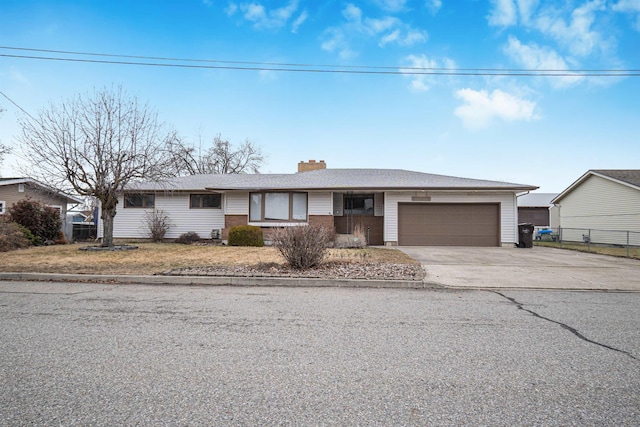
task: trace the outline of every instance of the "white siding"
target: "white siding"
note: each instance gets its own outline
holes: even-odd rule
[[[502,245],[509,246],[518,241],[517,218],[517,210],[515,193],[436,193],[430,192],[429,194],[431,203],[500,203],[500,213],[501,241]],[[387,192],[384,196],[384,214],[385,218],[384,223],[384,242],[398,242],[398,203],[412,203],[412,196],[423,197],[425,195],[412,192]]]
[[[588,229],[597,230],[609,230],[632,231],[630,239],[632,244],[639,244],[640,222],[640,191],[616,182],[596,176],[591,176],[558,202],[559,208],[560,225],[563,229],[562,238],[565,240],[582,241],[582,234],[588,234]],[[605,243],[626,244],[626,233],[601,233],[592,231],[591,240],[595,242]]]
[[[596,176],[591,176],[582,183],[560,201],[560,225],[564,228],[589,228],[607,230],[627,230],[640,232],[640,191],[618,183]]]
[[[225,194],[225,214],[232,215],[249,215],[249,192],[229,192]]]
[[[224,214],[222,209],[189,209],[189,193],[169,193],[167,194],[156,194],[155,203],[155,209],[163,210],[169,217],[170,225],[166,238],[177,238],[182,234],[191,231],[195,232],[202,238],[209,238],[212,229],[220,229],[224,227]],[[114,238],[148,238],[147,219],[147,213],[151,213],[153,209],[129,208],[123,208],[124,204],[120,197],[117,213],[114,219]]]
[[[332,206],[333,200],[331,192],[308,192],[308,215],[332,215]]]

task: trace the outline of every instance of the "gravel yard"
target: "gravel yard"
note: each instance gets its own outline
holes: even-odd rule
[[[251,277],[288,277],[339,279],[382,280],[413,280],[420,281],[426,276],[424,270],[420,265],[412,264],[367,263],[327,262],[317,267],[304,270],[297,270],[281,264],[273,263],[265,263],[251,266],[241,265],[224,265],[201,267],[189,267],[170,270],[162,274],[166,275],[195,276],[228,276]]]

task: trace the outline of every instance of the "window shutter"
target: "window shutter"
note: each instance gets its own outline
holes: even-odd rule
[[[374,216],[384,216],[384,193],[374,193]]]
[[[344,201],[343,193],[335,193],[334,191],[333,196],[333,215],[336,216],[343,216],[343,199]]]

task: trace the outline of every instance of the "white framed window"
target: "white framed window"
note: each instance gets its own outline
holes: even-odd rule
[[[307,220],[308,197],[307,193],[286,192],[260,192],[260,193],[250,193],[250,207],[249,221],[255,222],[297,221],[302,222]]]
[[[1,200],[0,201],[0,215],[5,214],[6,210],[6,202]]]
[[[21,193],[25,191],[25,187],[24,183],[19,183],[18,186],[18,192],[22,192]]]

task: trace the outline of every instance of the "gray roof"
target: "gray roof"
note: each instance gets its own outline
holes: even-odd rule
[[[640,169],[632,170],[602,170],[592,170],[591,172],[609,177],[610,178],[630,184],[637,187],[640,187]]]
[[[67,200],[67,203],[83,203],[84,200],[76,196],[68,194],[62,191],[56,189],[29,177],[16,177],[12,178],[0,178],[0,186],[3,186],[19,184],[31,184],[39,187],[47,192],[56,196]]]
[[[522,195],[517,198],[517,207],[548,207],[552,206],[551,200],[557,197],[558,193],[531,193]]]
[[[394,169],[324,169],[313,171],[290,174],[244,174],[222,175],[200,175],[176,178],[160,182],[139,183],[130,185],[128,189],[143,190],[183,190],[200,190],[204,189],[221,191],[230,190],[356,190],[423,190],[496,190],[525,191],[534,190],[539,187],[528,185],[448,176]]]

